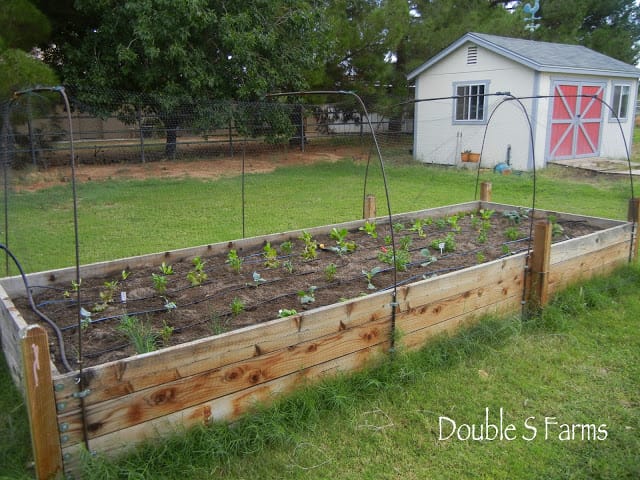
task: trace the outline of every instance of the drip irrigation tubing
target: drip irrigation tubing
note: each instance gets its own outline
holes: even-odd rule
[[[387,178],[384,162],[376,134],[367,109],[365,104],[361,97],[354,92],[341,90],[336,91],[326,90],[313,90],[309,91],[279,92],[267,94],[266,97],[296,96],[317,95],[342,95],[351,96],[356,99],[361,107],[373,139],[375,148],[378,155],[385,194],[389,226],[390,227],[391,245],[393,258],[397,258],[397,252],[395,238],[392,226],[392,211]],[[397,268],[393,267],[393,280],[394,286],[392,291],[391,312],[391,336],[390,353],[395,352],[396,323],[397,297],[397,289],[395,285],[397,282]],[[366,172],[368,173],[369,167],[369,162],[371,155],[369,155]],[[363,212],[366,199],[363,196]],[[366,175],[363,183],[367,183]]]
[[[0,249],[2,249],[13,262],[17,268],[24,284],[28,301],[31,308],[38,317],[51,327],[55,334],[59,346],[61,361],[67,371],[71,371],[73,370],[67,360],[62,332],[55,322],[38,309],[33,299],[28,280],[21,264],[11,250],[5,244],[0,244]]]

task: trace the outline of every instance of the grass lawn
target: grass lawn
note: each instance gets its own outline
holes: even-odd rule
[[[86,478],[207,478],[215,476],[281,478],[465,478],[637,478],[640,474],[639,352],[640,270],[631,267],[605,281],[592,283],[562,295],[540,320],[525,325],[515,318],[486,320],[476,329],[437,343],[417,354],[399,354],[398,358],[368,372],[313,387],[231,427],[221,426],[198,430],[149,448],[117,465],[92,462]],[[180,180],[113,181],[80,185],[80,250],[83,263],[242,237],[241,179],[229,178],[216,181]],[[245,236],[355,219],[361,216],[365,166],[344,161],[337,163],[279,169],[270,174],[248,176],[245,180]],[[11,195],[10,242],[28,272],[70,265],[73,258],[71,201],[68,189],[60,188]],[[537,207],[614,218],[626,218],[629,180],[574,175],[553,167],[537,175]],[[389,165],[386,170],[393,213],[474,200],[475,174],[469,171],[416,165]],[[0,371],[0,478],[28,478],[29,440],[21,398],[12,387],[3,361]],[[502,407],[505,422],[515,424],[519,438],[512,441],[484,441],[438,440],[439,417],[446,416],[461,424],[482,424],[487,407],[494,424]],[[529,175],[496,176],[487,171],[481,178],[492,181],[494,201],[531,206],[533,176]],[[606,440],[558,439],[562,424],[606,425]],[[385,214],[386,202],[378,167],[371,171],[367,191],[378,197],[378,214]],[[549,423],[549,436],[545,440],[545,419],[554,417],[559,424]],[[531,442],[519,437],[533,433],[525,424],[538,429]]]

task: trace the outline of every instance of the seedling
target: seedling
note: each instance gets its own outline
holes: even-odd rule
[[[458,224],[458,221],[460,217],[457,215],[452,215],[446,219],[447,222],[450,226],[452,231],[456,232],[460,232],[461,228]]]
[[[405,227],[403,223],[396,223],[392,226],[394,233],[400,233]]]
[[[129,276],[131,272],[125,271],[127,270],[122,270],[121,275],[121,276],[122,281],[126,281]]]
[[[311,234],[305,231],[304,230],[300,238],[304,241],[304,246],[303,251],[301,255],[303,259],[308,260],[312,260],[317,258],[317,245],[316,241],[312,238]]]
[[[207,279],[207,275],[204,271],[204,263],[200,257],[195,257],[192,261],[194,268],[187,274],[187,278],[190,282],[192,286],[196,286],[200,285]]]
[[[330,263],[324,270],[325,278],[327,282],[331,282],[335,279],[336,271],[337,273],[337,268],[335,264],[334,263]]]
[[[446,220],[444,218],[440,218],[436,220],[436,227],[439,229],[445,229],[447,224]]]
[[[426,248],[420,250],[421,255],[425,257],[425,261],[419,265],[422,267],[425,267],[437,261],[437,258],[431,254],[430,250]],[[444,245],[443,248],[444,250]]]
[[[557,223],[557,217],[554,215],[549,215],[548,218],[552,226],[552,237],[556,237],[561,235],[564,233],[564,229],[561,225]]]
[[[235,249],[231,249],[228,253],[226,263],[230,265],[230,266],[236,273],[240,273],[243,262],[243,258],[239,257],[237,252]]]
[[[374,222],[371,223],[367,221],[363,226],[359,227],[359,231],[363,231],[372,238],[375,239],[379,236],[376,230],[376,223]]]
[[[279,266],[279,262],[277,259],[278,254],[276,249],[271,246],[270,242],[267,242],[263,248],[264,267],[269,268],[276,268]]]
[[[82,330],[86,330],[91,324],[91,312],[88,311],[82,307],[81,306],[80,313],[81,319],[80,321]]]
[[[505,255],[510,255],[511,253],[511,251],[508,245],[504,244],[502,244],[501,249],[502,254]]]
[[[315,302],[315,292],[318,288],[315,286],[310,286],[308,290],[304,291],[299,291],[298,294],[299,299],[301,304],[303,304],[303,305]]]
[[[283,267],[289,274],[293,273],[294,269],[294,268],[293,264],[291,260],[288,260],[282,263]]]
[[[167,288],[167,277],[164,275],[153,273],[152,272],[152,277],[154,288],[158,293],[162,295],[166,292]]]
[[[337,247],[326,247],[330,250],[341,255],[345,253],[349,253],[354,251],[357,247],[355,242],[350,242],[346,241],[346,237],[348,233],[347,229],[343,228],[339,230],[334,227],[330,233],[330,237],[336,241]]]
[[[121,319],[118,329],[119,330],[126,335],[137,353],[146,353],[156,350],[157,346],[158,335],[147,325],[146,325],[135,316],[124,315]]]
[[[233,316],[237,316],[243,312],[245,308],[245,304],[244,303],[240,298],[236,297],[235,297],[232,302],[230,307]]]
[[[173,275],[174,273],[173,267],[165,262],[163,262],[160,267],[160,269],[163,275]]]
[[[486,259],[486,258],[485,254],[481,251],[479,251],[476,253],[476,257],[477,263],[484,263]]]
[[[513,241],[517,240],[520,236],[519,231],[516,227],[508,227],[505,231],[505,236],[508,240]]]
[[[290,241],[286,241],[281,244],[281,250],[283,253],[284,254],[289,255],[292,253],[293,249],[293,243]]]
[[[440,250],[441,254],[445,252],[452,252],[456,250],[455,236],[453,232],[449,232],[443,239],[437,239],[431,242],[430,247],[435,250]]]
[[[295,315],[298,313],[297,310],[293,309],[280,309],[278,312],[278,318],[283,318]]]
[[[478,212],[482,220],[490,220],[493,215],[494,215],[495,211],[496,210],[486,209],[488,210],[482,209],[480,209],[479,212]]]
[[[112,303],[114,296],[116,290],[118,286],[118,280],[104,282],[105,290],[101,291],[99,295],[101,299],[104,303]]]
[[[523,220],[528,218],[529,209],[520,208],[522,209],[506,211],[502,213],[503,217],[507,218],[511,224],[517,225]]]
[[[385,247],[381,247],[379,251],[377,256],[378,260],[384,263],[391,265],[395,264],[395,268],[399,271],[406,271],[408,263],[410,262],[410,254],[408,249],[400,248],[396,249],[396,254],[394,258],[393,249],[388,249]]]
[[[361,270],[366,279],[368,284],[367,289],[371,290],[375,290],[377,287],[373,284],[372,280],[375,275],[382,271],[383,270],[379,267],[373,267],[370,271],[365,270]]]
[[[167,346],[169,343],[170,339],[173,334],[175,329],[171,326],[166,323],[166,321],[163,321],[163,326],[161,330],[160,331],[160,335],[162,342],[163,346]]]
[[[253,280],[253,286],[257,287],[259,285],[268,281],[262,277],[259,272],[253,272],[252,276]]]
[[[410,231],[415,232],[418,236],[422,238],[426,237],[426,233],[424,231],[424,223],[422,219],[416,219],[413,224],[409,229]]]
[[[479,233],[477,238],[477,242],[481,244],[483,244],[487,242],[488,237],[487,230],[483,228],[482,228]]]

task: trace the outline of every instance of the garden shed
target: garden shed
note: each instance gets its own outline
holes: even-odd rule
[[[415,119],[413,156],[421,162],[455,165],[460,164],[462,151],[482,152],[482,166],[492,167],[500,163],[509,163],[516,170],[532,170],[534,159],[538,169],[555,160],[597,157],[627,159],[625,140],[630,144],[633,136],[635,106],[640,69],[579,45],[558,44],[477,33],[468,33],[409,74],[408,79],[415,82]]]

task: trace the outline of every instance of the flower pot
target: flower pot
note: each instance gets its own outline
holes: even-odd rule
[[[480,160],[480,155],[479,153],[467,152],[462,152],[461,155],[461,161],[463,162],[467,162],[478,163]]]

